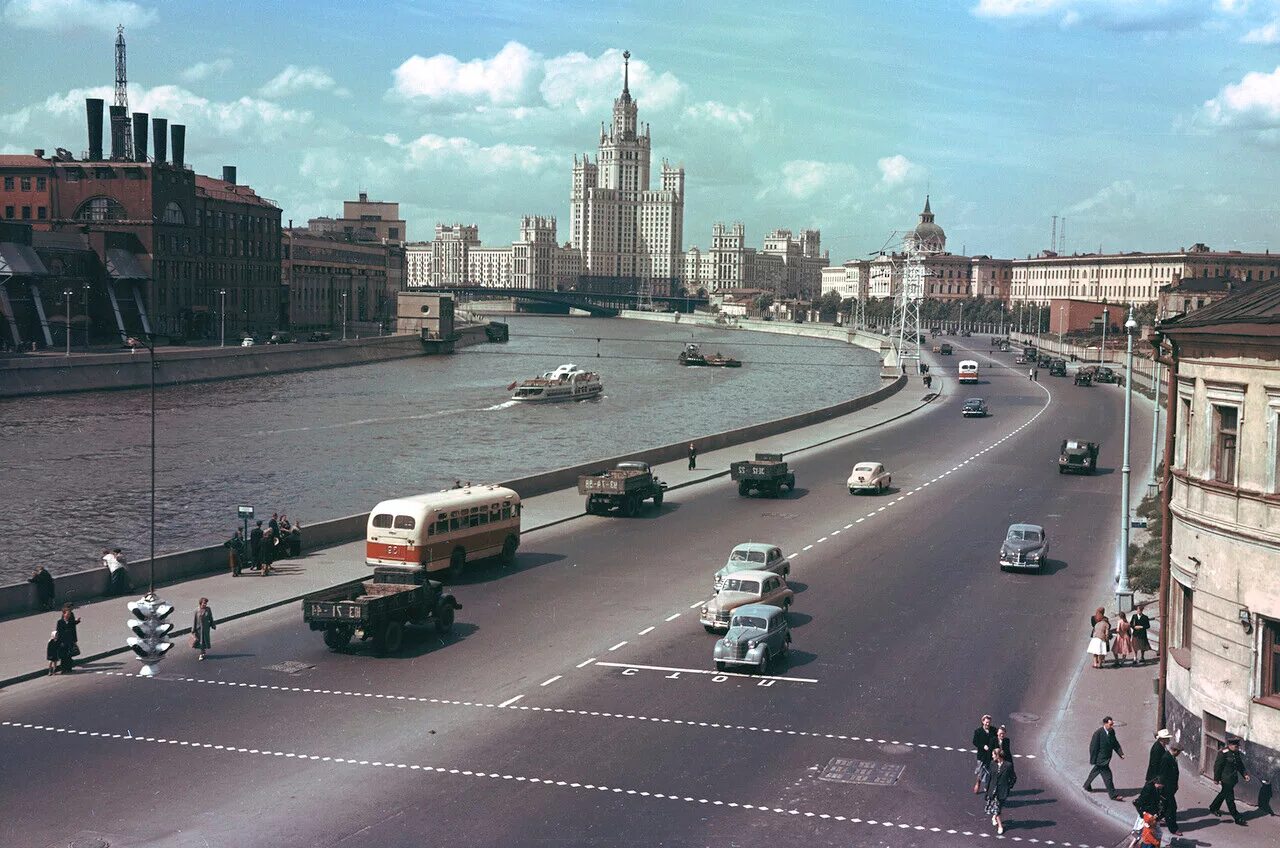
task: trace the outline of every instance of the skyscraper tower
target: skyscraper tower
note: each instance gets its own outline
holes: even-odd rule
[[[115,43],[115,89],[114,106],[122,107],[122,111],[116,110],[112,116],[112,133],[119,132],[123,140],[125,159],[133,159],[133,147],[129,129],[126,58],[126,46],[123,25],[117,27],[117,37]]]

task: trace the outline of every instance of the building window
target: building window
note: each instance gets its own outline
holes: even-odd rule
[[[1214,404],[1212,420],[1213,432],[1213,477],[1215,481],[1231,485],[1236,485],[1236,465],[1239,411],[1237,407]]]
[[[1188,652],[1185,657],[1189,662],[1192,645],[1193,621],[1193,590],[1175,581],[1176,590],[1175,594],[1177,627],[1176,632],[1178,641],[1176,647]]]
[[[99,196],[90,199],[81,204],[74,217],[78,220],[95,221],[123,220],[126,216],[124,207],[115,199],[103,196]]]
[[[5,205],[5,218],[10,219],[14,218],[15,212],[15,207],[11,205]]]
[[[43,206],[37,207],[37,216],[38,220],[46,220],[47,216],[47,208]]]
[[[167,224],[181,225],[185,225],[185,216],[181,208],[178,203],[171,201],[166,204],[163,216],[163,222]]]
[[[47,181],[46,177],[37,177],[36,182],[36,186],[38,191],[45,191],[47,187]]]
[[[1260,619],[1262,627],[1261,641],[1262,645],[1261,658],[1261,684],[1260,697],[1271,701],[1272,705],[1280,708],[1280,621]]]
[[[21,190],[25,192],[31,191],[32,187],[32,182],[30,177],[25,176],[20,178],[20,182]]]
[[[13,191],[15,188],[15,181],[14,177],[10,176],[6,176],[3,183],[5,191]]]
[[[23,220],[31,220],[31,207],[27,205],[23,205],[21,211],[22,212],[21,216]]]
[[[1192,397],[1179,396],[1178,417],[1176,424],[1175,465],[1186,472],[1188,467],[1189,459],[1187,440],[1187,434],[1191,432],[1190,425],[1192,413]]]

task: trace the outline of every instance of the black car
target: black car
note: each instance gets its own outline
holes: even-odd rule
[[[1060,376],[1065,377],[1067,374],[1067,366],[1065,360],[1058,358],[1052,360],[1049,369],[1049,376]]]
[[[273,345],[293,343],[295,340],[291,333],[281,331],[272,333],[268,341],[268,344]]]
[[[307,342],[321,342],[328,341],[332,338],[329,332],[321,331],[316,331],[309,334],[307,338]]]
[[[1097,368],[1094,374],[1094,382],[1099,383],[1114,383],[1119,382],[1115,373],[1110,367],[1101,366]]]
[[[984,399],[978,398],[970,398],[965,401],[962,410],[962,414],[964,418],[975,417],[986,417],[988,414],[988,408]]]
[[[1088,386],[1092,385],[1093,374],[1091,370],[1082,368],[1077,370],[1074,379],[1074,384],[1080,386]]]
[[[1052,357],[1046,354],[1039,354],[1037,361],[1037,367],[1045,368],[1049,368],[1052,363]]]

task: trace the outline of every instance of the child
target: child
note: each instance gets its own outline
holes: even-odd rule
[[[46,650],[46,656],[48,663],[48,675],[55,675],[59,659],[58,654],[58,646],[57,631],[52,631]]]

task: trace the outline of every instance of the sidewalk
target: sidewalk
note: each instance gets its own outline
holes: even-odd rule
[[[368,576],[369,569],[364,562],[364,541],[360,540],[280,562],[273,566],[275,573],[266,579],[250,571],[235,579],[227,572],[157,587],[157,595],[177,608],[171,619],[177,624],[170,636],[179,646],[190,631],[190,617],[200,597],[208,597],[220,623],[299,601],[307,593]],[[673,491],[702,481],[728,476],[730,462],[763,451],[791,454],[879,426],[927,406],[926,394],[917,377],[892,396],[857,412],[790,432],[698,455],[698,470],[689,470],[684,459],[655,466],[655,472]],[[6,647],[0,658],[0,688],[47,674],[43,651],[60,613],[54,611],[0,621],[0,643]],[[82,664],[127,651],[126,603],[145,594],[145,574],[134,574],[135,592],[125,596],[98,600],[77,606],[76,613],[81,622],[78,631],[82,652],[76,662]],[[573,488],[524,499],[522,529],[526,533],[584,516],[584,500]],[[941,396],[948,381],[935,372],[934,385]]]

